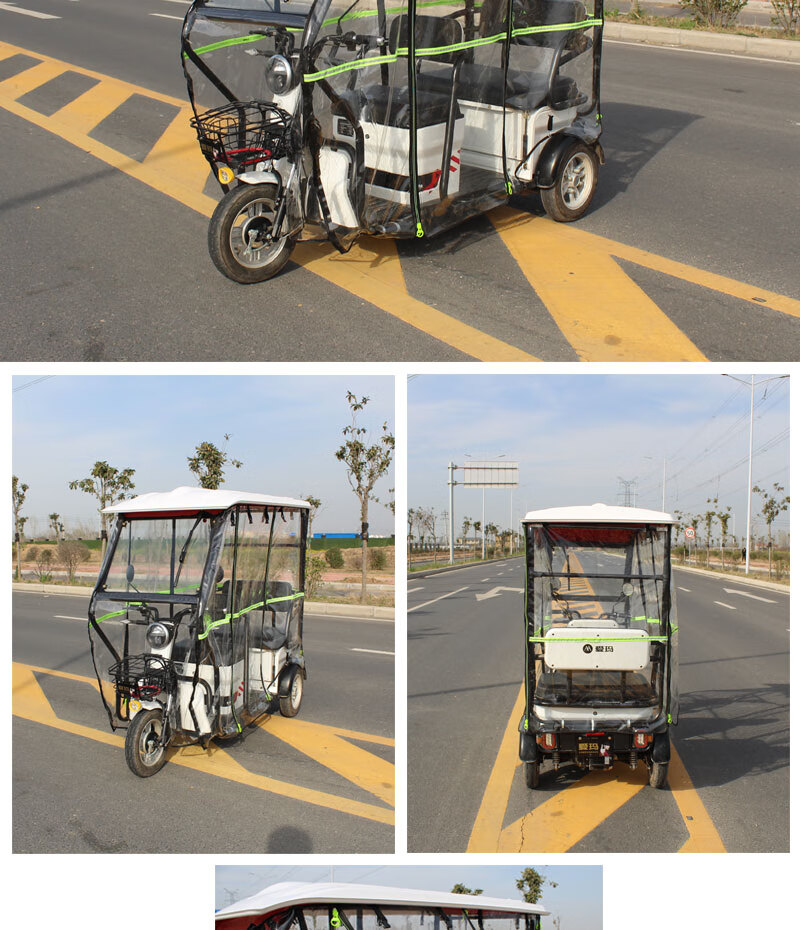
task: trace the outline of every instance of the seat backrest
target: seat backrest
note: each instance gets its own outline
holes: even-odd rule
[[[417,57],[453,65],[464,54],[462,49],[443,54],[420,54],[420,50],[446,47],[463,42],[464,36],[462,23],[446,17],[423,15],[417,15],[415,22]],[[390,25],[389,36],[389,49],[394,54],[398,48],[407,48],[409,32],[407,13],[394,18]]]

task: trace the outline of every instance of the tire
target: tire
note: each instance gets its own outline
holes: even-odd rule
[[[161,710],[153,709],[149,710],[140,710],[134,717],[126,733],[125,746],[125,756],[127,764],[133,773],[141,778],[153,776],[163,767],[166,761],[166,747],[156,745],[161,736],[163,723],[163,714]]]
[[[524,762],[524,768],[525,782],[527,787],[530,789],[536,789],[539,785],[539,762]]]
[[[582,142],[577,141],[566,149],[561,158],[554,180],[554,187],[541,189],[542,203],[547,214],[556,222],[571,222],[581,217],[589,207],[597,184],[599,162],[595,151]]]
[[[208,245],[211,258],[217,269],[228,278],[240,284],[250,284],[265,281],[280,272],[288,261],[294,246],[294,240],[288,237],[271,244],[263,237],[272,229],[277,186],[273,184],[242,185],[228,192],[218,204],[212,216],[208,231]],[[251,250],[246,241],[249,233],[253,233]]]
[[[296,666],[290,681],[287,697],[280,697],[280,711],[283,716],[288,717],[293,717],[297,715],[301,706],[303,690],[303,675],[302,670]]]
[[[658,789],[662,789],[666,788],[668,779],[668,771],[669,763],[665,762],[653,762],[650,767],[649,774],[649,783],[652,788]]]

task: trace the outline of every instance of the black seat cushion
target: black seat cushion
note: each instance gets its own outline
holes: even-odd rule
[[[457,91],[458,99],[497,106],[503,106],[503,67],[464,62],[461,68]],[[548,81],[545,75],[534,72],[525,72],[509,69],[506,102],[509,108],[532,111],[543,105],[548,91]],[[554,83],[553,104],[557,107],[571,106],[582,100],[575,81],[566,76],[557,75]],[[429,93],[449,94],[449,82],[441,75],[429,72],[420,76],[419,86]]]
[[[403,128],[410,128],[411,114],[408,88],[383,85],[371,85],[357,90],[346,91],[340,95],[353,111],[360,121],[366,121]],[[417,87],[417,127],[421,128],[447,122],[450,104],[450,88],[452,84],[452,78],[448,78],[443,85],[447,92],[431,91]],[[345,115],[342,107],[333,109],[335,114]],[[420,84],[425,83],[425,76],[419,74]],[[455,119],[462,115],[456,106]]]

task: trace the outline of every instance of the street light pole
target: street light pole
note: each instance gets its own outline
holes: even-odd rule
[[[752,494],[753,437],[754,417],[754,375],[751,375],[751,391],[750,414],[749,437],[748,480],[747,491],[746,546],[745,575],[749,575],[750,561],[751,512]]]

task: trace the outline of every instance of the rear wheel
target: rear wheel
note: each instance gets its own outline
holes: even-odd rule
[[[658,789],[662,789],[667,786],[669,762],[652,762],[650,766],[649,775],[649,783],[651,787]]]
[[[166,763],[166,749],[161,743],[163,720],[163,712],[157,708],[150,710],[140,710],[134,717],[126,733],[125,746],[125,755],[128,766],[135,775],[145,778],[156,774]]]
[[[274,276],[287,264],[295,242],[288,235],[274,241],[270,240],[274,222],[278,187],[274,184],[241,185],[228,192],[218,204],[212,216],[208,231],[208,245],[211,258],[218,270],[228,278],[242,284],[258,283]]]
[[[524,768],[525,780],[526,786],[530,789],[536,789],[539,785],[539,762],[524,762]]]
[[[280,698],[280,711],[283,716],[288,717],[295,717],[299,711],[302,700],[303,686],[303,675],[300,668],[296,667],[293,672],[289,686],[287,696]]]
[[[582,142],[576,141],[564,152],[557,170],[553,187],[541,190],[542,203],[548,215],[557,222],[570,222],[582,216],[588,208],[596,188],[598,173],[598,159],[595,151]]]

